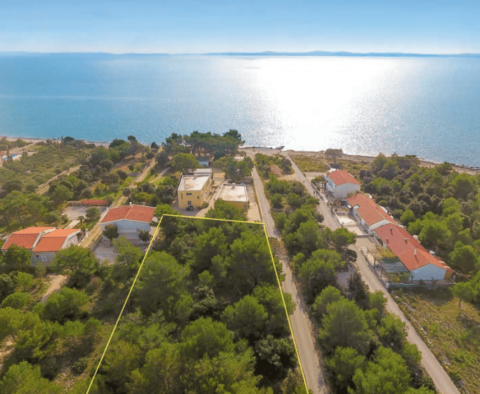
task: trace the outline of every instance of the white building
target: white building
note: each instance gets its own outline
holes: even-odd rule
[[[410,274],[410,281],[426,281],[450,279],[452,277],[453,271],[450,267],[436,257],[431,254],[412,236],[405,229],[393,224],[389,224],[377,228],[374,232],[375,239],[382,247],[388,247],[403,265]]]
[[[116,225],[119,235],[132,239],[138,239],[139,232],[143,230],[146,231],[150,231],[150,222],[152,221],[155,209],[154,207],[150,207],[130,204],[128,205],[110,209],[100,222],[102,233],[107,225]]]
[[[247,190],[247,186],[243,184],[224,183],[217,194],[215,201],[220,199],[240,210],[247,211],[249,203]]]
[[[339,199],[345,199],[350,195],[360,190],[360,184],[351,174],[344,170],[337,170],[329,172],[326,176],[326,189],[332,194],[334,198]]]

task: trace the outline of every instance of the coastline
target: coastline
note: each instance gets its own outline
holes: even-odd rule
[[[18,139],[20,139],[31,144],[34,144],[40,142],[44,142],[50,139],[45,138],[27,137],[15,137],[0,135],[0,139],[5,138],[9,141],[14,141]],[[107,148],[110,144],[110,142],[106,141],[91,141],[83,140],[84,139],[80,140],[82,141],[89,144],[93,144],[97,146],[103,146]]]
[[[456,163],[450,163],[455,171],[462,173],[466,173],[470,175],[475,175],[480,173],[480,167],[470,166],[462,164]],[[344,153],[341,159],[358,162],[365,161],[370,163],[374,160],[376,156],[362,155],[354,154],[350,154]],[[291,154],[303,155],[309,157],[323,155],[324,151],[299,151],[288,149],[281,150],[287,154]],[[443,162],[436,162],[431,160],[418,157],[421,166],[430,168],[440,164]],[[269,147],[244,146],[239,149],[254,149],[259,151],[263,151],[270,152],[276,150],[276,149]]]
[[[471,166],[458,163],[450,163],[455,171],[465,173],[472,175],[480,174],[480,167]],[[353,161],[364,161],[371,162],[374,160],[375,156],[344,153],[341,159]],[[0,138],[5,138],[9,141],[14,141],[18,139],[21,139],[32,144],[48,140],[47,138],[25,137],[13,137],[0,135]],[[319,154],[323,155],[324,151],[299,151],[288,149],[284,149],[283,152],[287,153],[300,154],[306,156],[318,156]],[[437,162],[419,157],[421,166],[428,167],[432,167],[443,163],[441,162]],[[276,150],[272,147],[261,147],[244,145],[239,148],[242,149],[250,149],[263,150],[269,152]],[[102,146],[108,148],[111,142],[105,141],[91,141],[81,140],[87,143],[93,144],[97,146]]]

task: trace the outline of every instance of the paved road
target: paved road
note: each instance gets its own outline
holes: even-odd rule
[[[315,394],[323,394],[327,392],[318,357],[316,352],[314,339],[312,336],[311,324],[304,305],[300,298],[289,266],[287,261],[282,260],[282,267],[285,274],[285,280],[282,284],[282,289],[287,293],[291,294],[293,302],[296,304],[296,310],[290,317],[291,323],[301,362],[309,389]],[[269,203],[265,195],[263,185],[255,168],[252,173],[262,218],[266,228],[269,237],[280,238],[280,234],[274,225]],[[250,151],[249,156],[254,158],[254,152]]]
[[[423,366],[432,379],[439,393],[448,394],[461,394],[441,365],[428,347],[385,288],[379,281],[370,268],[362,253],[360,251],[360,247],[369,245],[372,248],[371,240],[358,238],[357,244],[351,247],[357,254],[357,265],[364,279],[372,292],[378,290],[382,291],[387,299],[387,311],[398,316],[401,320],[405,322],[408,330],[407,340],[411,343],[416,345],[422,354],[422,358],[421,362]],[[330,229],[334,230],[340,227],[339,223],[333,217],[325,203],[322,199],[317,211],[323,214],[325,218],[324,222]],[[313,190],[310,184],[293,160],[286,154],[287,157],[291,160],[293,168],[299,180],[304,183],[309,193],[313,195]]]

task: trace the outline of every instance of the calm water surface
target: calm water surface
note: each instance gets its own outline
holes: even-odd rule
[[[480,58],[374,58],[330,57],[217,57],[195,56],[118,56],[86,55],[50,55],[0,56],[0,135],[47,138],[65,136],[104,141],[133,134],[142,142],[162,141],[173,132],[185,134],[195,130],[221,133],[233,128],[240,130],[248,145],[265,146],[280,146],[301,150],[322,150],[330,147],[343,148],[345,152],[374,155],[380,152],[418,155],[423,158],[480,166]]]

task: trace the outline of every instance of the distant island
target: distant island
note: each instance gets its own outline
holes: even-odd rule
[[[364,53],[343,51],[321,51],[302,52],[277,52],[273,51],[253,52],[225,52],[203,53],[182,53],[178,54],[160,53],[127,53],[117,54],[105,52],[60,52],[56,53],[42,52],[25,52],[21,51],[15,52],[0,52],[0,56],[18,56],[41,55],[87,55],[110,56],[199,56],[255,56],[264,57],[269,56],[273,57],[278,56],[304,57],[307,56],[311,57],[318,56],[329,57],[327,56],[338,57],[423,57],[446,58],[452,57],[473,58],[480,58],[480,53],[437,54],[408,53],[396,52],[368,52]]]
[[[296,52],[282,52],[267,51],[263,52],[235,52],[213,53],[209,53],[203,54],[209,56],[332,56],[355,57],[480,57],[480,54],[476,53],[445,54],[430,54],[412,53],[390,52],[380,53],[382,52],[355,53],[357,52],[337,51],[338,52],[327,51]]]

